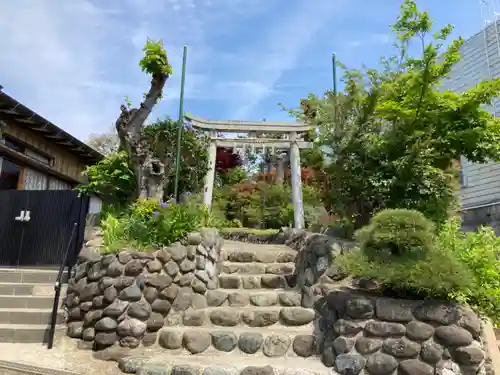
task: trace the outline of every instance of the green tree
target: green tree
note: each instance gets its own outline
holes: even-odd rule
[[[105,155],[118,151],[119,147],[119,139],[115,129],[111,127],[110,131],[100,134],[91,134],[87,140],[87,144],[102,154]]]
[[[353,218],[357,227],[367,224],[373,213],[388,208],[407,208],[419,210],[438,223],[442,222],[454,208],[457,200],[458,181],[454,163],[462,155],[472,161],[500,160],[500,122],[484,109],[483,104],[489,104],[500,92],[500,79],[486,81],[463,93],[444,91],[440,86],[460,57],[459,50],[463,43],[463,39],[453,40],[446,48],[442,45],[452,31],[452,26],[448,25],[431,36],[432,22],[428,12],[418,10],[415,0],[406,0],[401,7],[401,12],[392,28],[396,36],[397,53],[392,57],[383,60],[379,69],[346,70],[344,75],[345,91],[336,96],[330,91],[323,98],[312,95],[302,101],[298,117],[317,125],[320,130],[319,144],[331,150],[330,162],[326,169],[329,180],[329,189],[325,193],[325,200],[329,209],[346,217]],[[421,56],[414,57],[409,54],[409,46],[416,43],[420,46]]]
[[[122,204],[126,203],[135,196],[136,180],[136,175],[126,152],[111,152],[97,165],[88,167],[85,172],[90,182],[78,186],[78,190],[85,193],[101,195],[109,203],[114,204],[118,203]],[[176,142],[179,123],[167,118],[145,126],[142,130],[141,138],[148,149],[146,150],[151,157],[163,163],[165,181],[163,182],[164,190],[161,198],[172,196],[174,191],[175,163]],[[186,127],[183,131],[181,142],[180,174],[182,177],[179,182],[179,192],[196,192],[202,187],[204,178],[208,167],[207,159],[208,139],[205,134]]]
[[[119,152],[112,152],[108,154],[97,164],[88,166],[83,174],[87,177],[88,182],[77,186],[77,190],[82,193],[90,195],[99,195],[105,203],[113,205],[125,205],[135,194],[136,185],[134,173],[129,163],[129,158],[126,152],[123,151]]]

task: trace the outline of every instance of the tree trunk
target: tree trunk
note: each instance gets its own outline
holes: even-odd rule
[[[280,153],[276,155],[276,170],[275,183],[278,185],[283,185],[284,181],[285,169],[285,160],[284,162],[285,155],[284,153]]]
[[[162,201],[163,193],[166,181],[165,174],[165,166],[162,161],[154,157],[152,150],[142,134],[142,130],[144,123],[161,96],[165,84],[167,79],[166,75],[153,76],[151,82],[151,86],[139,108],[128,108],[124,105],[121,105],[121,113],[115,124],[120,140],[120,148],[128,153],[130,158],[130,162],[136,176],[136,181],[137,187],[136,191],[137,197],[152,198]]]

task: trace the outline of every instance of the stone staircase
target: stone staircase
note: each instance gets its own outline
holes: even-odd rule
[[[206,292],[205,296],[196,293],[185,311],[170,312],[164,326],[158,333],[158,346],[152,346],[156,341],[151,342],[151,348],[138,348],[125,354],[115,347],[111,351],[97,354],[102,359],[109,357],[122,357],[118,365],[124,373],[167,374],[168,367],[185,368],[187,374],[242,373],[246,371],[251,375],[254,367],[256,375],[277,370],[284,374],[330,374],[331,370],[323,365],[314,348],[315,314],[313,309],[301,307],[301,296],[291,285],[293,281],[294,262],[297,252],[283,245],[267,245],[225,241],[222,252],[218,288]]]
[[[27,343],[42,343],[47,341],[55,292],[54,285],[58,271],[50,270],[0,268],[0,342]],[[64,332],[64,314],[61,308],[58,313],[57,330]],[[60,295],[66,294],[64,287]]]

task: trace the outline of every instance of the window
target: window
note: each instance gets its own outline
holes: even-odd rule
[[[27,145],[20,141],[19,141],[12,137],[8,136],[4,136],[4,144],[9,148],[16,151],[21,153],[33,159],[43,163],[50,166],[53,166],[54,162],[53,158],[46,154],[37,150],[34,148]]]
[[[25,147],[19,143],[9,137],[4,137],[4,144],[9,148],[21,153],[25,153]]]
[[[0,190],[13,190],[17,189],[19,181],[21,174],[21,167],[4,158],[0,160]]]

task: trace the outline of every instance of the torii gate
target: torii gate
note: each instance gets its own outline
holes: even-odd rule
[[[305,226],[302,191],[300,160],[299,149],[311,148],[311,143],[303,140],[302,135],[311,129],[311,125],[300,123],[270,122],[258,121],[222,120],[210,120],[197,117],[186,113],[185,118],[194,127],[208,132],[210,137],[210,143],[208,157],[208,164],[209,168],[205,178],[203,204],[210,206],[212,202],[213,189],[215,174],[216,152],[217,147],[227,147],[236,149],[249,144],[253,149],[270,149],[274,151],[290,150],[291,177],[292,187],[292,201],[294,209],[294,227],[302,230]],[[227,133],[248,133],[257,132],[285,134],[285,139],[255,138],[241,138],[233,139],[221,138],[216,135],[220,132]]]

